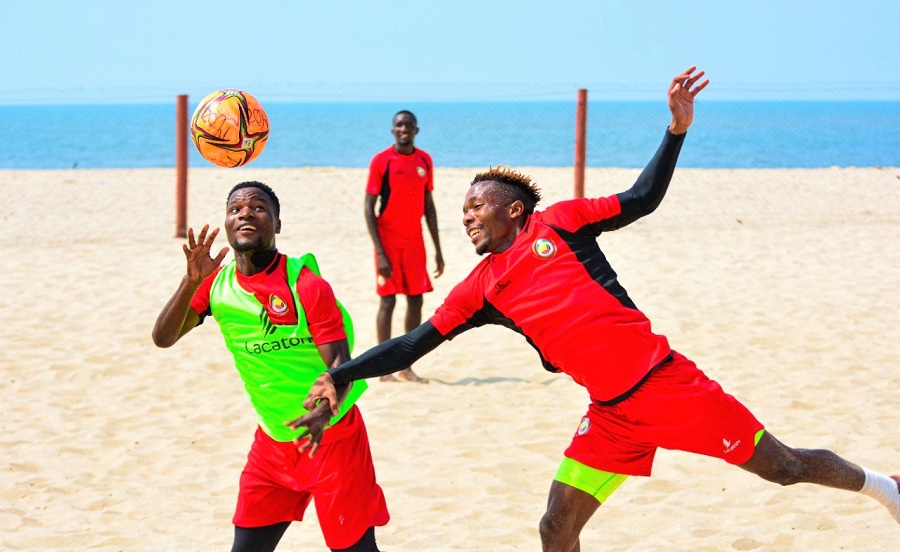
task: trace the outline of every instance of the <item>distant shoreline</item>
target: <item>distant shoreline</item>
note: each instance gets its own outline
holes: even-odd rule
[[[271,123],[269,143],[252,165],[257,168],[324,167],[366,168],[373,154],[391,144],[389,122],[396,110],[412,108],[421,123],[417,144],[431,154],[437,167],[460,167],[496,165],[557,167],[573,165],[574,154],[575,101],[445,102],[351,102],[263,103]],[[679,158],[679,167],[706,168],[778,168],[871,167],[900,165],[900,101],[710,101],[698,107],[698,115]],[[6,134],[16,140],[0,154],[0,169],[124,168],[158,168],[175,167],[175,101],[170,104],[0,106]],[[587,119],[587,166],[642,168],[653,154],[670,118],[663,101],[606,102],[589,99]],[[191,145],[188,163],[196,168],[207,164]]]

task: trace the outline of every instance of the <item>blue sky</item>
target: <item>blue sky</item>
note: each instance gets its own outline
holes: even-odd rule
[[[181,92],[200,97],[217,88],[242,88],[265,98],[329,100],[478,98],[515,99],[570,99],[578,87],[589,88],[591,99],[657,99],[673,75],[693,63],[706,70],[714,85],[704,92],[708,99],[900,99],[900,1],[772,0],[665,1],[541,0],[426,0],[412,1],[316,0],[237,2],[197,0],[113,1],[59,1],[3,0],[0,39],[5,54],[0,89],[0,103],[41,103],[59,98],[166,102]]]

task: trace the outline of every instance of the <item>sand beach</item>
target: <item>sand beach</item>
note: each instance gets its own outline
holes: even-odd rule
[[[7,263],[2,276],[0,386],[0,550],[228,550],[237,483],[257,422],[213,320],[192,332],[170,350],[156,349],[150,339],[152,324],[184,273],[181,239],[175,238],[174,169],[0,171]],[[900,473],[900,370],[900,167],[754,170],[677,169],[666,199],[655,214],[623,230],[601,236],[600,243],[630,295],[671,343],[749,407],[777,438],[795,447],[826,448],[882,473]],[[393,519],[376,533],[384,551],[539,551],[538,525],[552,476],[589,400],[567,376],[547,373],[522,337],[501,328],[484,328],[461,335],[415,365],[431,385],[375,382],[359,403],[369,431],[378,476]],[[880,504],[861,495],[810,486],[779,488],[715,459],[660,450],[652,478],[631,478],[604,504],[582,533],[582,550],[891,550],[900,542],[900,529]],[[191,168],[189,179],[189,225],[221,225],[227,191],[240,180],[262,180],[281,197],[283,230],[277,244],[284,253],[315,252],[323,273],[355,320],[358,353],[376,344],[372,253],[363,217],[364,169],[255,169],[252,165],[241,169]],[[460,226],[462,198],[476,169],[436,169],[435,193],[447,271],[424,301],[427,316],[478,261]],[[522,168],[544,188],[545,204],[572,196],[572,168]],[[630,186],[639,169],[587,169],[587,195],[609,195]],[[279,550],[326,550],[312,508],[305,522],[290,527]],[[395,317],[395,333],[400,326],[401,299]]]

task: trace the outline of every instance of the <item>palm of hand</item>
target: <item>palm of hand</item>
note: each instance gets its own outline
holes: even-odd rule
[[[208,246],[199,246],[188,253],[188,269],[189,275],[196,277],[199,279],[203,279],[210,275],[215,269],[217,265],[210,256]]]
[[[685,125],[691,125],[694,111],[694,95],[688,90],[679,85],[677,85],[669,96],[669,107],[674,119],[680,124]]]
[[[197,239],[194,238],[193,229],[188,229],[188,243],[184,244],[183,249],[187,263],[187,275],[190,280],[197,281],[204,279],[211,274],[221,263],[228,249],[224,247],[215,259],[210,256],[210,249],[218,233],[218,228],[207,234],[208,230],[208,225],[204,225]]]

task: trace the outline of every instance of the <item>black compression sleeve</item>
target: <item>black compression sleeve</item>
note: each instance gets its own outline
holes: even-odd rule
[[[672,177],[685,135],[675,135],[667,130],[665,136],[654,156],[642,172],[632,187],[628,190],[618,194],[622,210],[615,225],[620,228],[636,220],[653,212],[661,202],[667,190]]]
[[[346,384],[352,381],[385,375],[401,370],[410,365],[446,340],[430,322],[425,322],[417,328],[406,334],[386,341],[376,346],[354,359],[337,367],[328,370],[336,386]]]

